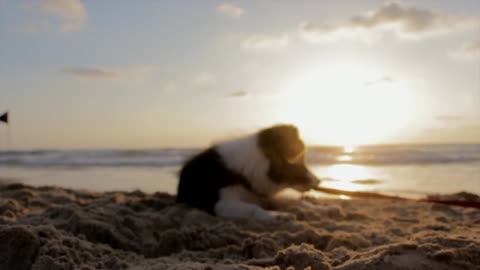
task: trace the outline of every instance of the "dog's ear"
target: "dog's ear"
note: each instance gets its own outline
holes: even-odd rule
[[[276,144],[265,136],[260,136],[259,139],[259,145],[261,150],[265,156],[269,161],[271,166],[281,166],[283,162],[281,153],[279,153],[279,151],[276,146]]]
[[[259,145],[262,150],[270,161],[274,162],[279,161],[287,162],[298,160],[302,157],[304,150],[304,144],[300,138],[298,130],[296,126],[289,124],[280,124],[264,129],[259,132]]]
[[[269,160],[273,162],[282,160],[286,153],[288,138],[293,137],[298,134],[298,130],[294,126],[290,125],[277,125],[263,129],[259,132],[258,137],[259,146]]]

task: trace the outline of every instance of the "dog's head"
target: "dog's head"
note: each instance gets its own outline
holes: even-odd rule
[[[294,125],[280,124],[261,130],[258,135],[259,146],[267,158],[270,162],[270,167],[267,175],[276,183],[297,189],[302,191],[318,185],[319,181],[308,169],[305,164],[305,146],[299,134],[298,130]]]

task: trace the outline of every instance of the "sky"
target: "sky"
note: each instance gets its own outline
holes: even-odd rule
[[[460,0],[376,1],[372,0],[306,1],[269,0],[259,1],[150,1],[40,0],[34,1],[0,0],[0,112],[9,110],[11,117],[10,132],[5,125],[0,127],[0,147],[18,149],[152,148],[202,146],[277,123],[295,123],[300,129],[307,144],[341,145],[407,143],[480,143],[480,2],[476,0]],[[12,136],[7,143],[8,131]]]

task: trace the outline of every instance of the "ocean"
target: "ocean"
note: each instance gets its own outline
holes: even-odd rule
[[[351,190],[376,191],[400,195],[419,196],[426,194],[443,194],[464,191],[480,194],[480,144],[467,144],[457,145],[389,145],[379,146],[333,147],[316,146],[308,148],[306,159],[309,167],[322,181],[322,186]],[[104,191],[118,190],[129,191],[138,189],[147,192],[161,191],[175,193],[177,182],[177,174],[182,163],[201,149],[173,149],[127,150],[60,150],[10,151],[0,152],[0,179],[18,181],[31,185],[57,185],[70,188]]]

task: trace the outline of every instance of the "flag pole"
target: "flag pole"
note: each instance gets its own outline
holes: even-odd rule
[[[6,144],[6,151],[9,151],[11,146],[11,132],[9,122],[9,113],[7,110],[4,114],[0,115],[0,125],[2,121],[3,122],[7,125],[7,135],[5,141],[6,141],[5,146]]]
[[[11,151],[12,148],[11,147],[12,140],[10,139],[12,138],[11,135],[11,126],[8,122],[7,124],[7,141],[6,152]]]

